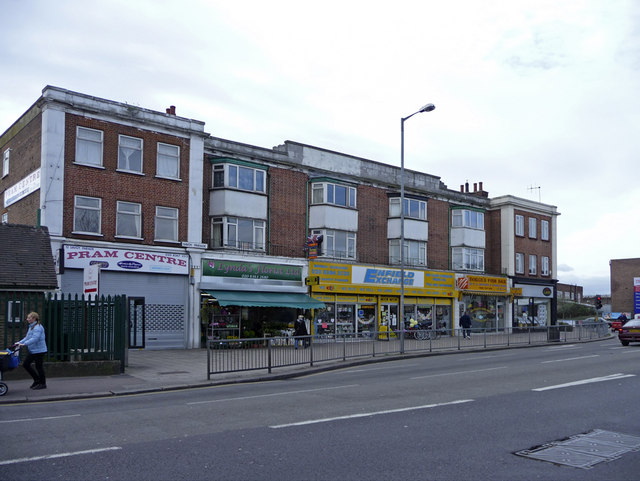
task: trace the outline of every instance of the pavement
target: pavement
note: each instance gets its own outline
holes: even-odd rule
[[[318,368],[302,365],[278,368],[270,375],[266,369],[252,371],[216,374],[207,379],[207,349],[159,350],[146,350],[130,349],[128,353],[128,363],[124,374],[99,376],[53,377],[47,378],[47,389],[31,390],[32,378],[4,380],[8,387],[7,393],[0,397],[0,405],[34,402],[41,402],[126,395],[245,382],[254,382],[287,378],[322,370],[335,369],[337,364],[342,368],[354,363],[340,361],[323,363]]]

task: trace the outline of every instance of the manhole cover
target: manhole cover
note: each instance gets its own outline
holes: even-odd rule
[[[558,464],[587,469],[598,463],[613,460],[630,451],[640,450],[640,437],[601,430],[594,430],[587,433],[581,434],[562,440],[553,442],[537,447],[517,452],[516,455]]]

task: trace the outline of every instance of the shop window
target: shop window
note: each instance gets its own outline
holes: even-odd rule
[[[97,130],[84,127],[77,127],[76,132],[76,140],[75,163],[99,167],[103,165],[103,133],[101,130]]]
[[[97,198],[81,196],[75,196],[74,201],[74,233],[99,234],[101,233],[101,199]]]

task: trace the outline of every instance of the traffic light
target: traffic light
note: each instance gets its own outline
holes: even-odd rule
[[[601,309],[602,307],[602,303],[601,296],[596,296],[595,301],[595,305],[596,309]]]

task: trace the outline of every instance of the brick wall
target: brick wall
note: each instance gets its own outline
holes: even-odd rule
[[[301,172],[273,167],[269,169],[268,188],[270,209],[269,216],[269,228],[267,235],[270,240],[270,253],[276,255],[284,255],[290,257],[302,257],[307,256],[304,249],[308,234],[306,229],[307,201],[307,175]]]
[[[387,226],[389,207],[389,201],[385,190],[360,184],[357,189],[358,229],[356,242],[357,248],[357,259],[365,263],[380,264],[388,264],[389,252],[389,245],[387,237]]]
[[[485,270],[487,274],[502,275],[501,239],[501,212],[498,210],[494,211],[487,211],[485,214],[485,230],[486,236],[485,259]]]
[[[515,215],[522,215],[524,218],[524,236],[520,236],[516,235],[514,241],[515,253],[522,253],[525,255],[524,264],[524,273],[516,273],[517,276],[536,278],[550,279],[553,266],[551,265],[552,259],[552,237],[553,237],[551,217],[532,214],[532,213],[515,209],[513,221],[515,224]],[[541,220],[547,220],[549,223],[549,240],[541,240]],[[549,276],[541,276],[541,256],[549,257]],[[536,275],[529,275],[529,255],[537,255],[537,262]],[[536,238],[529,238],[529,218],[537,218],[536,225]]]
[[[634,312],[634,292],[633,277],[640,277],[640,258],[635,258],[631,259],[619,259],[610,261],[611,289],[612,312]]]
[[[136,241],[127,238],[125,242],[158,245],[154,242],[155,206],[179,208],[178,241],[187,240],[189,176],[189,140],[187,139],[122,125],[110,122],[67,114],[65,124],[65,182],[63,227],[65,237],[94,238],[95,236],[72,235],[74,196],[79,195],[102,198],[102,239],[106,241],[119,241],[115,236],[116,210],[116,201],[140,203],[142,210],[142,241]],[[76,131],[77,125],[103,131],[103,168],[74,164]],[[118,137],[121,134],[143,139],[143,175],[139,175],[116,171],[118,158]],[[180,181],[160,178],[156,178],[157,142],[180,146]]]
[[[0,179],[0,193],[4,200],[4,191],[17,183],[29,174],[40,167],[41,149],[41,114],[38,114],[21,128],[14,131],[12,136],[0,150],[0,159],[3,159],[4,151],[9,148],[11,149],[10,157],[9,174],[5,177]],[[41,190],[37,190],[19,201],[5,208],[4,202],[0,203],[1,214],[8,213],[8,222],[12,224],[37,225],[37,213],[39,208]],[[0,164],[0,176],[2,172]]]
[[[427,205],[429,228],[429,235],[427,247],[427,266],[431,269],[450,269],[449,256],[449,203],[447,202],[434,199],[429,199]]]

